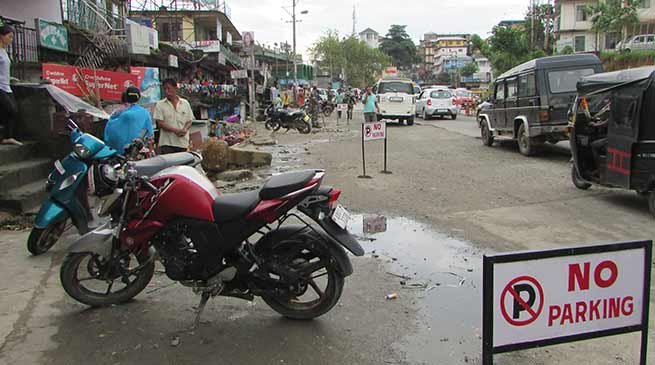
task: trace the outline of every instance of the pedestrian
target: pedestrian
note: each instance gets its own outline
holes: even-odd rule
[[[304,88],[300,88],[298,94],[298,107],[300,108],[304,107],[305,103],[305,90]]]
[[[177,95],[177,82],[173,79],[169,78],[162,82],[165,98],[155,104],[154,118],[161,131],[158,145],[160,154],[166,154],[187,151],[189,146],[189,131],[194,117],[189,102]]]
[[[283,107],[286,108],[289,106],[290,102],[290,92],[287,88],[283,93],[282,102],[283,100]]]
[[[342,115],[342,111],[341,106],[344,102],[344,95],[342,91],[343,90],[338,90],[335,100],[335,102],[337,106],[337,124],[340,119],[341,119]]]
[[[372,88],[367,86],[366,92],[362,98],[362,102],[364,105],[363,114],[364,112],[364,120],[366,123],[371,122],[375,122],[377,119],[377,115],[379,112],[379,108],[376,96],[372,94]]]
[[[8,54],[7,49],[13,41],[14,28],[8,25],[2,25],[0,28],[0,140],[1,144],[21,145],[23,144],[14,138],[14,126],[15,118],[18,112],[16,102],[10,84],[10,75],[11,61]]]
[[[279,91],[277,87],[277,83],[276,81],[270,89],[270,97],[271,101],[275,100],[279,95]]]
[[[123,93],[123,99],[127,107],[123,110],[111,116],[104,130],[104,140],[107,145],[122,154],[125,152],[125,148],[131,144],[135,138],[142,138],[146,141],[153,137],[153,133],[152,120],[149,111],[137,104],[141,96],[140,90],[133,86],[129,86]]]

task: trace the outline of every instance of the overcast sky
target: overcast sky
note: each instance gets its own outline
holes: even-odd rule
[[[298,0],[297,17],[303,21],[297,24],[297,52],[307,55],[306,51],[326,30],[335,29],[341,34],[348,35],[352,32],[352,21],[353,5],[356,6],[357,23],[356,28],[358,33],[369,27],[384,36],[391,24],[407,25],[408,32],[416,44],[426,32],[447,33],[476,33],[485,38],[493,26],[502,20],[523,18],[529,4],[529,0],[403,0],[399,1],[361,0]],[[239,31],[254,31],[257,42],[271,45],[286,41],[292,44],[292,23],[285,23],[291,19],[282,6],[288,7],[290,13],[292,0],[227,0],[232,12],[232,20]],[[308,14],[299,16],[300,10],[308,10]]]

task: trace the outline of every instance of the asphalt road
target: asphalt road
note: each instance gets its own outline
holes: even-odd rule
[[[569,179],[569,157],[565,146],[553,146],[535,158],[524,158],[513,142],[501,142],[490,148],[481,145],[474,119],[462,117],[455,121],[435,120],[411,126],[389,126],[389,175],[380,174],[383,164],[382,143],[367,143],[367,168],[373,179],[357,179],[361,172],[361,148],[358,123],[337,127],[328,119],[328,128],[306,137],[293,132],[275,134],[279,146],[259,148],[274,151],[274,166],[267,173],[306,167],[325,168],[327,183],[343,190],[340,202],[358,215],[379,214],[386,216],[388,231],[363,240],[368,256],[354,260],[355,274],[348,278],[340,304],[325,316],[309,323],[284,320],[260,301],[252,303],[220,298],[209,303],[200,328],[189,330],[198,298],[187,288],[172,284],[159,272],[148,289],[127,305],[91,310],[67,297],[59,285],[58,268],[70,238],[42,257],[30,258],[25,249],[27,232],[0,232],[0,272],[5,279],[0,286],[0,364],[60,364],[83,363],[116,364],[156,363],[187,364],[203,362],[238,364],[373,364],[396,363],[454,364],[481,363],[481,256],[487,253],[653,238],[655,231],[645,202],[634,193],[597,188],[583,192],[574,188]],[[498,364],[636,364],[639,340],[637,335],[624,335],[497,356]],[[351,230],[364,237],[359,219]],[[395,292],[399,294],[398,300],[386,301],[384,295]],[[655,361],[655,351],[648,351],[649,362]]]

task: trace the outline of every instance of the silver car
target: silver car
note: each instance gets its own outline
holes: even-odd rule
[[[425,121],[433,117],[440,117],[440,118],[448,116],[455,120],[459,111],[459,107],[454,102],[454,96],[451,90],[442,88],[431,88],[422,91],[418,98],[415,108],[415,114],[422,117]]]

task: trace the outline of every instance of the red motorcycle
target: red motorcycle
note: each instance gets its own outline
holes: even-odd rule
[[[346,229],[348,214],[337,202],[341,191],[321,184],[325,173],[319,170],[301,171],[274,176],[258,191],[221,195],[208,179],[196,169],[185,166],[168,168],[148,178],[139,176],[134,163],[129,163],[119,174],[117,187],[113,195],[103,203],[99,214],[111,217],[109,223],[81,237],[70,249],[61,267],[60,278],[65,291],[76,300],[91,306],[105,306],[125,302],[137,295],[149,284],[154,272],[156,259],[160,259],[169,278],[193,289],[202,298],[196,317],[196,324],[208,299],[220,295],[252,300],[258,295],[274,310],[287,317],[297,319],[312,319],[329,311],[339,301],[345,279],[353,270],[345,248],[356,256],[363,256],[364,250]],[[319,224],[314,226],[295,212],[293,207]]]

